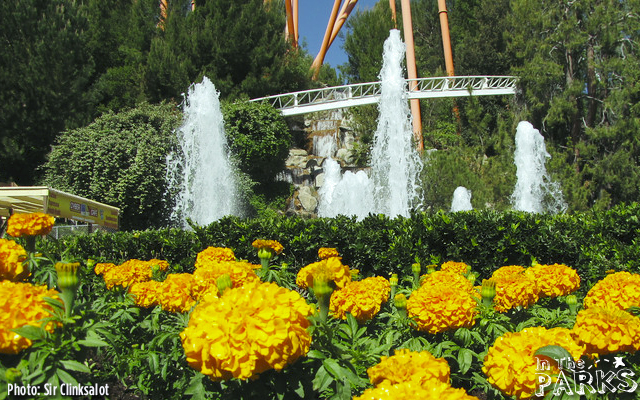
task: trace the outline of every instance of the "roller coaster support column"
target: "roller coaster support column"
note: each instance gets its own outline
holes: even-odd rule
[[[410,4],[410,0],[401,0],[404,36],[406,47],[407,69],[407,73],[409,81],[409,91],[414,91],[417,87],[416,81],[417,77],[417,71],[415,57],[415,50],[413,36],[413,31]],[[421,130],[421,114],[419,100],[417,99],[410,99],[414,137],[415,138],[418,150],[422,151],[424,147]]]

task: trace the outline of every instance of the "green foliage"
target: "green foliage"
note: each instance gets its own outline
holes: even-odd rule
[[[640,272],[640,243],[635,236],[636,229],[640,229],[639,205],[635,203],[605,211],[572,215],[548,215],[519,212],[474,211],[453,213],[439,212],[434,214],[414,213],[408,218],[389,219],[382,215],[372,215],[360,221],[347,217],[328,219],[312,219],[273,217],[252,219],[224,218],[210,225],[187,232],[172,229],[131,233],[121,232],[114,234],[95,233],[90,235],[65,238],[47,245],[46,251],[54,256],[66,248],[69,257],[122,261],[134,258],[141,259],[158,258],[168,260],[176,272],[192,270],[198,252],[209,246],[231,247],[238,258],[259,263],[251,243],[257,238],[267,238],[279,241],[286,249],[278,256],[277,263],[286,263],[293,272],[317,260],[319,247],[336,247],[347,265],[361,271],[362,276],[398,274],[411,277],[411,265],[417,261],[424,265],[452,260],[465,262],[480,274],[480,279],[489,277],[492,271],[503,265],[530,265],[533,259],[540,263],[564,263],[578,270],[585,281],[594,282],[604,276],[608,269]]]
[[[57,134],[65,129],[76,127],[85,122],[88,113],[85,92],[92,69],[90,55],[85,47],[87,20],[79,2],[70,0],[42,1],[37,2],[31,1],[16,0],[0,2],[0,23],[2,27],[0,53],[0,139],[0,182],[14,181],[21,185],[33,185],[38,178],[37,166],[44,162],[47,153]]]
[[[225,123],[225,131],[228,137],[230,151],[238,161],[238,166],[242,172],[248,174],[251,179],[261,184],[272,183],[276,175],[285,169],[285,161],[288,156],[291,143],[291,133],[284,119],[279,112],[269,105],[252,102],[235,102],[223,104],[223,112]]]
[[[290,51],[290,46],[285,40],[283,33],[285,22],[284,5],[278,2],[271,2],[267,5],[261,0],[217,0],[197,2],[194,10],[190,11],[190,1],[169,2],[169,8],[164,27],[152,41],[149,53],[147,77],[151,99],[155,101],[168,98],[178,98],[192,82],[200,80],[204,75],[213,81],[223,98],[238,98],[245,94],[252,98],[307,88],[310,83],[309,68],[311,62],[304,51]]]
[[[122,229],[141,229],[164,226],[171,201],[165,198],[166,188],[166,156],[174,140],[173,132],[180,121],[180,114],[172,104],[154,105],[144,105],[117,114],[107,113],[86,127],[65,131],[54,146],[44,167],[45,173],[43,184],[65,191],[121,208],[120,220]]]

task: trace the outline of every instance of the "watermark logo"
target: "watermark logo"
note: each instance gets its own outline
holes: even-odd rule
[[[543,396],[551,389],[556,397],[565,393],[569,395],[581,395],[597,393],[601,394],[626,392],[631,393],[636,391],[638,384],[633,378],[635,374],[625,363],[622,357],[602,358],[587,366],[583,359],[575,362],[570,358],[554,359],[559,369],[558,373],[553,372],[549,359],[536,356],[536,376],[538,384],[535,395],[539,397]]]

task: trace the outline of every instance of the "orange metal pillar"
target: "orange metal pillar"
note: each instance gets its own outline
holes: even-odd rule
[[[415,57],[415,50],[413,36],[413,31],[410,4],[410,0],[401,0],[404,36],[406,47],[407,71],[408,77],[411,81],[417,79],[417,71]],[[417,146],[419,151],[423,151],[424,147],[421,130],[421,116],[419,100],[417,99],[411,99],[410,101],[413,125],[413,131]],[[414,91],[417,85],[415,81],[409,82],[409,90]]]
[[[316,81],[325,56],[329,46],[330,37],[337,18],[338,12],[341,4],[341,0],[335,0],[334,4],[328,24],[326,29],[325,34],[321,48],[319,52],[311,65],[311,69],[313,73],[312,79]]]
[[[455,76],[452,54],[452,50],[449,31],[447,10],[446,7],[446,0],[438,0],[438,4],[440,20],[444,53],[446,71],[448,76]]]
[[[295,28],[293,12],[291,0],[285,0],[286,18],[287,16],[286,23],[286,38],[291,41],[294,48],[297,48],[297,38],[295,34]]]
[[[389,3],[392,15],[392,19],[394,24],[394,28],[398,29],[397,28],[397,22],[396,7],[395,0],[389,0]]]
[[[329,46],[330,47],[334,40],[338,36],[339,31],[346,21],[346,20],[357,3],[358,0],[347,0],[343,5],[338,16],[336,23],[333,28],[330,39]]]
[[[294,36],[296,45],[296,47],[299,39],[298,18],[298,0],[293,0],[293,14],[294,32]]]

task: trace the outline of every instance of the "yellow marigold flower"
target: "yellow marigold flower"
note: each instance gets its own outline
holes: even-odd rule
[[[483,370],[491,384],[509,396],[520,399],[525,399],[534,396],[538,384],[536,372],[537,362],[534,353],[542,347],[549,345],[557,345],[562,347],[570,353],[574,360],[578,360],[584,353],[585,347],[576,343],[572,337],[570,330],[563,328],[547,329],[543,327],[531,327],[518,332],[507,332],[496,340],[493,346],[489,348],[484,360]],[[550,364],[558,371],[554,363],[549,360]]]
[[[443,270],[445,271],[440,270],[422,276],[420,280],[420,286],[429,285],[441,285],[454,286],[459,289],[465,291],[473,292],[473,286],[471,282],[465,277],[459,273],[451,271]]]
[[[318,255],[321,260],[323,260],[332,257],[339,257],[339,254],[336,248],[323,248],[325,247],[318,249]]]
[[[191,296],[193,280],[193,275],[186,273],[180,273],[176,274],[169,274],[162,284],[159,292],[157,295],[158,302],[163,310],[171,312],[188,312],[196,302]]]
[[[574,338],[580,343],[586,345],[586,351],[589,353],[596,353],[600,355],[622,352],[634,352],[640,349],[640,319],[625,311],[618,308],[614,305],[606,308],[600,307],[593,307],[581,310],[576,317],[576,322],[572,330]]]
[[[515,265],[512,265],[508,266],[504,266],[499,268],[495,271],[493,272],[492,277],[493,278],[500,278],[514,274],[520,274],[524,273],[525,269],[523,266]]]
[[[540,293],[549,297],[555,297],[568,295],[578,289],[580,285],[580,278],[576,270],[563,264],[552,264],[550,265],[538,264],[527,269],[525,273],[533,276]]]
[[[116,267],[116,265],[112,263],[96,263],[94,268],[94,272],[98,275],[102,275],[107,271],[112,268]]]
[[[517,306],[528,307],[537,302],[539,298],[539,290],[535,281],[530,275],[523,273],[514,273],[494,274],[492,279],[496,284],[496,294],[493,300],[495,311],[504,312]]]
[[[58,298],[58,292],[45,286],[36,286],[29,283],[15,282],[5,280],[0,282],[0,353],[7,354],[16,354],[32,345],[32,341],[10,330],[27,325],[38,327],[42,325],[41,319],[51,316],[50,312],[51,308],[44,300],[45,297]],[[51,333],[56,325],[50,321],[44,328]]]
[[[212,262],[234,261],[236,260],[234,252],[230,248],[214,247],[209,247],[204,250],[198,253],[195,264],[196,269],[205,264]]]
[[[128,288],[129,293],[133,296],[136,305],[141,307],[148,308],[158,305],[158,296],[160,293],[162,286],[162,282],[155,281],[151,280],[152,281],[139,282],[131,284]]]
[[[388,300],[390,292],[390,284],[388,280],[382,277],[372,277],[357,281],[348,282],[344,288],[333,292],[330,301],[330,311],[336,318],[346,319],[346,313],[351,313],[359,323],[372,319],[380,310],[381,304]]]
[[[395,351],[393,356],[382,356],[378,364],[366,370],[372,384],[377,385],[383,382],[390,384],[397,384],[410,381],[422,384],[435,380],[448,384],[450,379],[450,368],[447,362],[444,358],[435,358],[432,354],[427,351],[416,352],[408,349],[400,349]]]
[[[20,281],[25,279],[31,274],[24,262],[27,256],[27,253],[21,245],[14,241],[0,238],[0,280],[7,279],[13,281]]]
[[[428,282],[412,293],[407,302],[407,311],[410,318],[414,318],[418,330],[435,334],[439,332],[465,327],[474,326],[477,303],[470,290],[463,289],[455,285],[450,285],[439,283],[432,283]],[[463,278],[470,287],[472,285]]]
[[[583,302],[584,308],[613,306],[617,308],[625,310],[632,306],[640,306],[640,274],[633,274],[626,271],[622,271],[608,275],[594,285],[587,294]]]
[[[212,380],[219,381],[233,378],[244,379],[254,378],[259,374],[270,369],[280,370],[308,352],[312,337],[307,330],[310,324],[307,318],[313,313],[312,309],[298,293],[281,287],[274,283],[252,282],[242,287],[229,289],[219,298],[207,296],[192,310],[187,328],[180,334],[188,363],[193,368],[209,376]]]
[[[259,281],[259,278],[254,271],[259,265],[252,264],[245,262],[234,261],[214,262],[210,261],[203,264],[195,270],[193,274],[192,295],[195,299],[200,299],[203,294],[210,290],[214,290],[217,294],[217,279],[224,275],[228,275],[233,283],[232,287],[240,287],[246,283]]]
[[[151,279],[153,275],[153,269],[158,268],[165,271],[168,267],[168,261],[153,259],[146,261],[131,259],[118,266],[108,267],[104,269],[96,267],[96,274],[98,270],[104,271],[103,277],[108,289],[111,289],[115,286],[121,286],[125,288],[134,283],[147,281]]]
[[[46,235],[50,233],[55,222],[55,218],[53,216],[43,213],[15,213],[9,218],[7,228],[7,234],[8,234],[14,237],[31,236]]]
[[[411,381],[393,384],[384,382],[373,388],[366,389],[362,395],[353,398],[353,400],[390,400],[409,399],[432,400],[478,400],[478,398],[467,394],[464,389],[454,388],[448,384],[433,380],[424,385]]]
[[[351,281],[351,273],[348,266],[342,264],[341,257],[331,257],[331,258],[310,264],[302,268],[298,273],[296,279],[296,284],[300,287],[304,289],[313,287],[313,283],[314,279],[325,279],[334,282],[337,289],[341,289],[345,287],[347,283]]]
[[[447,261],[448,262],[444,262],[441,266],[441,271],[448,271],[460,274],[465,274],[470,270],[470,266],[467,264],[463,262]]]
[[[274,252],[272,253],[279,254],[283,251],[284,247],[277,241],[273,240],[266,240],[256,239],[252,244],[253,247],[259,250],[262,249],[269,249]]]

